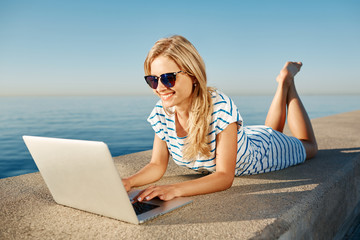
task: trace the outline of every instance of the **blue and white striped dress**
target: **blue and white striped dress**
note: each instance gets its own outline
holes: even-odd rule
[[[194,159],[183,159],[182,152],[185,143],[186,137],[182,138],[177,136],[175,128],[175,115],[167,115],[162,107],[161,100],[159,100],[148,119],[157,135],[164,141],[166,141],[169,152],[173,159],[177,164],[203,173],[216,172],[216,136],[230,124],[234,122],[238,123],[237,154],[235,176],[249,175],[274,171],[282,169],[304,162],[306,157],[305,150],[300,140],[294,137],[287,136],[266,126],[253,126],[243,127],[243,122],[237,107],[231,99],[221,92],[217,90],[211,93],[214,107],[209,131],[211,150],[211,157],[204,157],[199,155]]]

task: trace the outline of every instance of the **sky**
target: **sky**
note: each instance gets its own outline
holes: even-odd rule
[[[300,94],[360,94],[360,1],[332,1],[275,1],[262,0],[198,1],[194,0],[172,1],[119,1],[64,0],[60,1],[44,0],[0,0],[0,96],[119,95],[153,94],[144,81],[143,62],[149,50],[158,39],[176,34],[182,35],[191,41],[205,61],[208,78],[208,85],[215,87],[228,94],[251,95],[273,94],[276,87],[276,77],[286,61],[303,61],[302,71],[296,76],[296,84]]]

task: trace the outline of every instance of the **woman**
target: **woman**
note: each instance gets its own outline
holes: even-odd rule
[[[228,189],[232,184],[235,176],[268,172],[278,170],[301,163],[307,159],[314,157],[317,151],[317,144],[311,123],[294,86],[294,77],[303,64],[299,62],[287,62],[277,78],[278,86],[267,116],[264,126],[256,126],[244,127],[242,120],[237,108],[231,99],[221,92],[207,86],[205,67],[203,60],[195,48],[188,40],[181,36],[174,36],[157,41],[148,54],[144,64],[145,76],[146,81],[160,99],[153,110],[148,119],[155,132],[151,162],[131,177],[123,179],[124,186],[128,191],[133,187],[145,185],[159,180],[165,173],[170,155],[178,165],[191,168],[206,175],[197,179],[169,185],[148,187],[137,196],[138,201],[150,200],[155,197],[165,200],[170,200],[176,197],[211,193]],[[288,124],[294,138],[282,134],[285,123],[287,110]]]

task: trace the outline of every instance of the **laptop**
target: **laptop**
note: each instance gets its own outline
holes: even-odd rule
[[[70,207],[116,219],[135,224],[139,224],[176,209],[192,202],[191,198],[176,198],[170,201],[163,201],[159,199],[155,199],[145,202],[138,202],[132,203],[132,200],[141,190],[134,190],[127,193],[115,165],[107,145],[103,142],[42,137],[28,136],[23,136],[24,141],[56,203]]]

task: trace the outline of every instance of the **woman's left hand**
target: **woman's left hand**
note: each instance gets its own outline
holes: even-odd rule
[[[153,185],[155,186],[151,186],[140,192],[134,199],[138,199],[136,200],[140,202],[143,201],[148,201],[156,197],[158,197],[162,200],[166,201],[171,200],[176,197],[179,197],[179,195],[175,186],[173,185],[163,185],[159,186]]]

